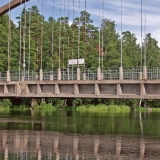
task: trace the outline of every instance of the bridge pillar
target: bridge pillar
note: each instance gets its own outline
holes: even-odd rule
[[[7,81],[10,81],[10,71],[7,71],[6,73]]]
[[[61,80],[61,69],[59,67],[58,72],[58,80]]]
[[[123,67],[119,67],[119,79],[122,80],[123,80]]]
[[[77,68],[77,80],[80,80],[80,68]]]
[[[40,79],[38,80],[43,81],[43,70],[41,68],[39,72],[40,76],[39,74]]]
[[[147,79],[147,67],[145,66],[143,66],[143,79]]]
[[[101,80],[101,69],[102,68],[98,67],[97,72],[97,80]]]

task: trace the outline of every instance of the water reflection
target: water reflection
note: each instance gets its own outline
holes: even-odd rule
[[[159,118],[156,118],[155,113],[137,113],[98,115],[96,114],[88,115],[76,113],[72,114],[62,113],[53,113],[52,116],[39,116],[42,114],[36,113],[38,116],[28,116],[22,114],[18,116],[10,115],[10,119],[2,114],[0,120],[0,159],[11,160],[50,160],[54,159],[59,160],[78,160],[85,159],[83,160],[93,159],[99,160],[108,159],[126,160],[130,159],[134,160],[141,159],[159,159],[160,155],[160,146],[159,131],[155,132],[149,132],[155,128],[159,123]],[[152,123],[152,129],[150,127]]]
[[[145,157],[149,157],[154,155],[158,159],[160,155],[159,150],[160,152],[160,140],[156,141],[153,139],[147,139],[143,138],[143,139],[132,136],[128,137],[123,136],[119,135],[115,136],[105,136],[83,135],[69,135],[61,133],[55,132],[31,131],[10,131],[2,130],[0,134],[0,146],[2,146],[0,149],[0,157],[6,160],[12,160],[17,158],[20,159],[30,159],[47,160],[54,159],[58,160],[63,159],[73,159],[77,160],[82,159],[103,159],[107,158],[114,159],[130,159],[131,156],[133,160],[134,159],[144,159]],[[155,146],[156,143],[156,148]]]

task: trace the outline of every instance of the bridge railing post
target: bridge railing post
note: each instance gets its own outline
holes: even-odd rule
[[[42,81],[43,81],[43,70],[41,68],[39,74],[40,74],[39,77],[40,77],[39,80]]]
[[[147,67],[145,66],[143,66],[143,79],[147,79]]]
[[[101,80],[101,68],[99,66],[97,69],[97,80]]]
[[[56,79],[61,80],[61,69],[59,67],[58,72],[58,78]]]
[[[80,68],[77,68],[77,80],[80,80]]]
[[[123,80],[123,67],[119,67],[119,79],[122,80]]]
[[[9,81],[11,80],[10,75],[10,71],[7,71],[6,74],[6,80]]]

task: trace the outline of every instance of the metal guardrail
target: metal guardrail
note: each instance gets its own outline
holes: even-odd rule
[[[123,79],[140,79],[140,73],[142,73],[142,71],[141,67],[136,67],[138,68],[129,67],[131,68],[123,68]]]
[[[160,67],[155,67],[151,68],[148,68],[147,71],[147,79],[160,79]]]
[[[39,74],[39,72],[32,71],[23,73],[23,72],[14,71],[10,71],[10,80],[13,81],[20,81],[23,79],[26,81],[33,81],[38,80],[40,79]],[[123,68],[123,79],[131,79],[133,80],[140,79],[140,72],[142,75],[142,71],[141,67],[126,67],[128,68]],[[116,68],[105,68],[102,70],[101,71],[101,79],[108,80],[112,80],[119,79],[119,69],[118,67]],[[97,80],[98,74],[97,69],[88,68],[84,69],[81,68],[80,71],[80,80]],[[77,69],[75,68],[68,68],[66,69],[61,69],[61,80],[76,80],[77,78]],[[160,67],[148,67],[147,70],[147,79],[160,79]],[[51,71],[43,71],[43,80],[46,81],[53,80],[57,80],[58,78],[58,73],[57,69],[55,69]],[[3,71],[4,72],[0,72],[0,81],[6,81],[7,79],[7,73]]]

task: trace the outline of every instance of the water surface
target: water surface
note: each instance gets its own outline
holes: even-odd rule
[[[141,113],[135,111],[128,113],[106,113],[102,114],[94,113],[82,113],[73,111],[36,112],[28,110],[30,111],[0,111],[0,159],[11,160],[36,160],[34,159],[43,160],[72,160],[105,159],[111,160],[116,159],[127,160],[132,159],[160,159],[160,113],[149,112]]]

